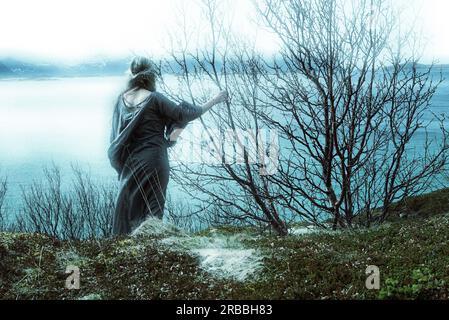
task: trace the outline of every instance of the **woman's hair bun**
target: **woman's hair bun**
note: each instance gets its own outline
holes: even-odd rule
[[[153,71],[154,73],[154,66],[152,62],[149,58],[140,56],[139,57],[135,57],[132,61],[130,66],[130,70],[133,76],[138,75],[136,74],[142,73],[148,71]]]
[[[158,74],[158,69],[156,65],[149,58],[142,56],[136,56],[132,61],[130,67],[130,71],[132,75],[128,83],[128,88],[141,88],[146,89],[150,91],[156,91],[156,78]]]

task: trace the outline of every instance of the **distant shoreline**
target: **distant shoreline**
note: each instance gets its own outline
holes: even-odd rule
[[[126,73],[129,67],[129,58],[117,59],[106,59],[95,61],[88,61],[73,65],[59,65],[47,63],[43,63],[29,60],[23,60],[11,58],[0,58],[0,81],[10,80],[14,81],[29,80],[48,80],[72,78],[112,77],[126,76]],[[434,71],[449,71],[449,63],[438,63],[434,64],[422,63],[418,63],[417,68],[427,68],[433,65]],[[174,62],[168,62],[172,65],[170,74],[175,75],[181,74],[183,70]],[[189,59],[186,62],[188,68],[191,69],[195,66],[196,61]],[[222,62],[217,62],[218,67],[222,65]]]
[[[118,75],[107,74],[109,75],[80,75],[74,76],[76,75],[64,76],[34,76],[12,77],[4,77],[0,76],[0,81],[6,82],[7,81],[31,81],[29,80],[38,81],[54,81],[66,79],[87,78],[114,78],[125,77],[126,75],[122,75],[116,74]]]

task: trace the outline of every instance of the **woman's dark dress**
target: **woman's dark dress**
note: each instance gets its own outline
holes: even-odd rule
[[[166,128],[170,130],[174,127],[184,127],[189,122],[201,116],[202,112],[201,108],[183,101],[180,105],[174,103],[158,92],[153,92],[142,102],[133,109],[126,105],[122,94],[118,99],[114,112],[111,144],[108,153],[112,166],[116,169],[119,175],[120,185],[113,222],[113,235],[129,234],[135,229],[149,216],[162,218],[164,209],[167,184],[169,180],[169,165],[167,148],[171,145],[166,137],[167,133]]]

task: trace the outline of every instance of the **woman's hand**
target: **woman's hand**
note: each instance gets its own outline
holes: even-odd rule
[[[224,102],[228,99],[228,95],[227,91],[221,91],[219,94],[202,106],[202,112],[203,114],[211,109],[213,106],[222,102]]]
[[[228,97],[228,92],[226,91],[222,91],[213,99],[215,103],[216,104],[221,103],[227,101],[229,96]]]

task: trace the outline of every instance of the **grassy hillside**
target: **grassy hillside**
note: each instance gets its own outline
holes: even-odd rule
[[[263,254],[262,267],[256,274],[243,281],[219,278],[200,268],[197,257],[163,244],[160,237],[151,236],[126,239],[85,242],[62,242],[45,236],[33,234],[0,234],[0,297],[7,299],[169,299],[177,298],[196,299],[355,299],[377,298],[421,299],[449,298],[449,215],[440,215],[426,219],[415,219],[402,222],[395,222],[370,231],[313,234],[283,238],[245,234],[245,246],[259,249]],[[68,264],[78,265],[81,271],[81,290],[64,289],[65,269]],[[368,265],[378,265],[381,273],[381,291],[370,291],[365,288],[365,270]],[[215,231],[229,236],[236,231]]]

